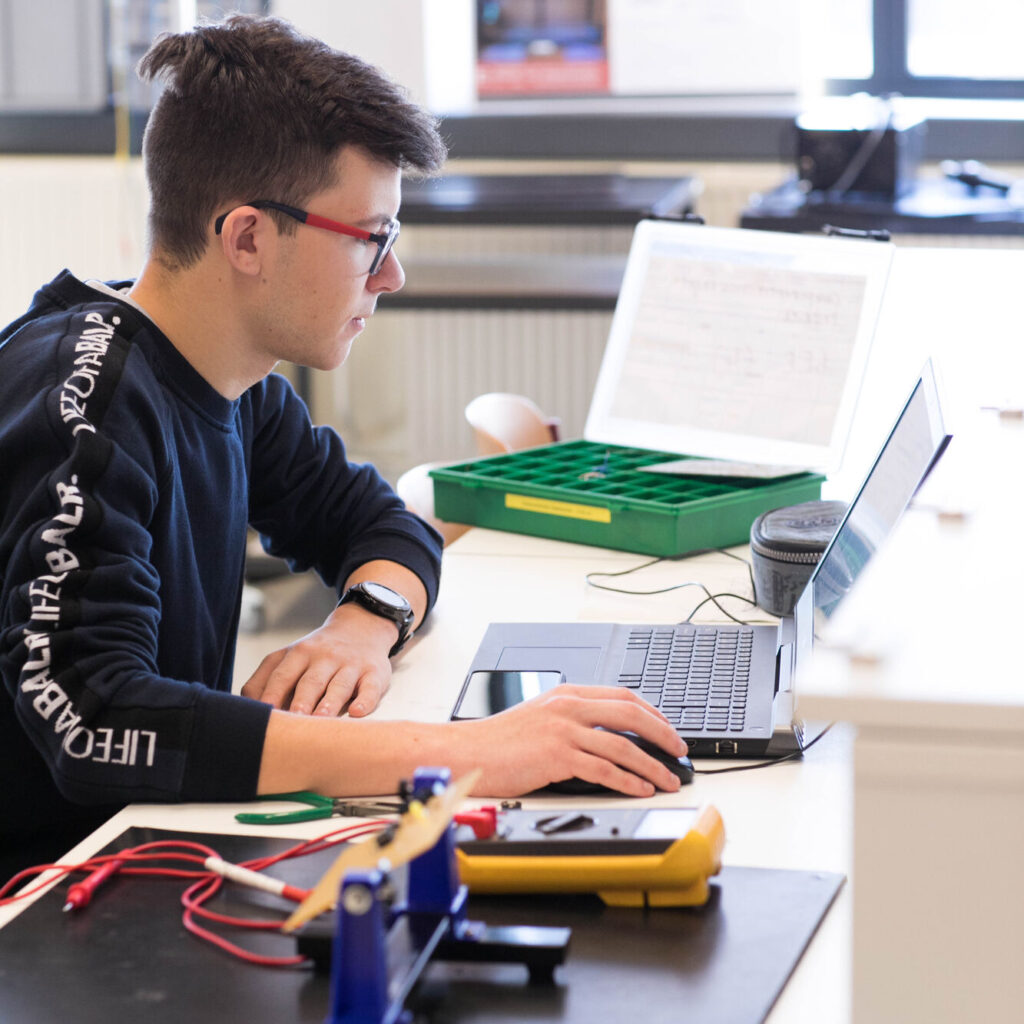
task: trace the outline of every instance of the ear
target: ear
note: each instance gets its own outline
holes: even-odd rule
[[[215,236],[220,244],[222,254],[233,269],[248,276],[259,276],[269,251],[277,242],[277,233],[275,224],[265,213],[253,207],[241,206],[229,212],[223,223],[220,235]]]

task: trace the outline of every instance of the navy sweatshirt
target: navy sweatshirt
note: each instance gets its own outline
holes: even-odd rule
[[[28,312],[0,335],[0,833],[16,833],[73,820],[85,806],[118,806],[131,801],[240,800],[254,797],[269,707],[230,693],[248,524],[258,529],[268,550],[287,559],[294,570],[314,569],[338,591],[352,570],[374,558],[401,563],[420,576],[433,604],[441,565],[438,535],[412,516],[372,467],[349,463],[336,432],[311,426],[306,408],[285,379],[273,373],[233,402],[214,392],[149,319],[134,308],[82,283],[65,271],[37,293]]]

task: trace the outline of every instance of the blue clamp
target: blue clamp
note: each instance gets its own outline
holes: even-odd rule
[[[568,928],[492,928],[466,919],[468,889],[459,882],[454,823],[450,823],[434,846],[409,862],[407,892],[404,904],[390,905],[391,888],[387,877],[378,869],[351,871],[342,880],[330,950],[331,988],[330,1012],[324,1024],[408,1024],[412,1016],[404,1007],[405,999],[431,959],[521,962],[529,968],[531,981],[552,982],[555,967],[564,961],[570,935]],[[451,778],[447,768],[417,769],[413,781],[413,796],[424,801],[445,789]],[[299,936],[300,946],[319,963],[327,959],[316,956],[328,936]]]
[[[385,877],[377,870],[351,872],[343,879],[337,911],[337,927],[332,949],[331,976],[331,1012],[326,1024],[382,1024],[403,1019],[404,1014],[389,1015],[385,913],[385,904],[379,895]]]

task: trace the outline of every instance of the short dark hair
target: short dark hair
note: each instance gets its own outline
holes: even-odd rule
[[[439,170],[447,154],[434,117],[410,101],[406,92],[377,68],[301,33],[281,19],[236,14],[219,23],[196,26],[192,31],[161,35],[140,61],[138,71],[143,79],[165,81],[146,126],[143,149],[150,192],[150,240],[159,260],[174,268],[187,267],[200,258],[206,246],[210,222],[226,203],[265,197],[300,207],[312,195],[335,184],[335,160],[344,146],[359,146],[378,160],[426,174]],[[281,217],[281,231],[294,231],[297,223]]]

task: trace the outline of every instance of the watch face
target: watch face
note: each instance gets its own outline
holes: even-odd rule
[[[372,613],[393,621],[399,628],[398,640],[388,653],[390,657],[402,649],[410,636],[415,615],[411,605],[403,595],[384,585],[369,581],[365,581],[352,586],[342,598],[341,604],[353,599]]]
[[[405,607],[406,601],[398,601],[399,595],[391,589],[379,584],[372,582],[366,582],[361,585],[367,594],[373,597],[382,603],[394,607]]]

